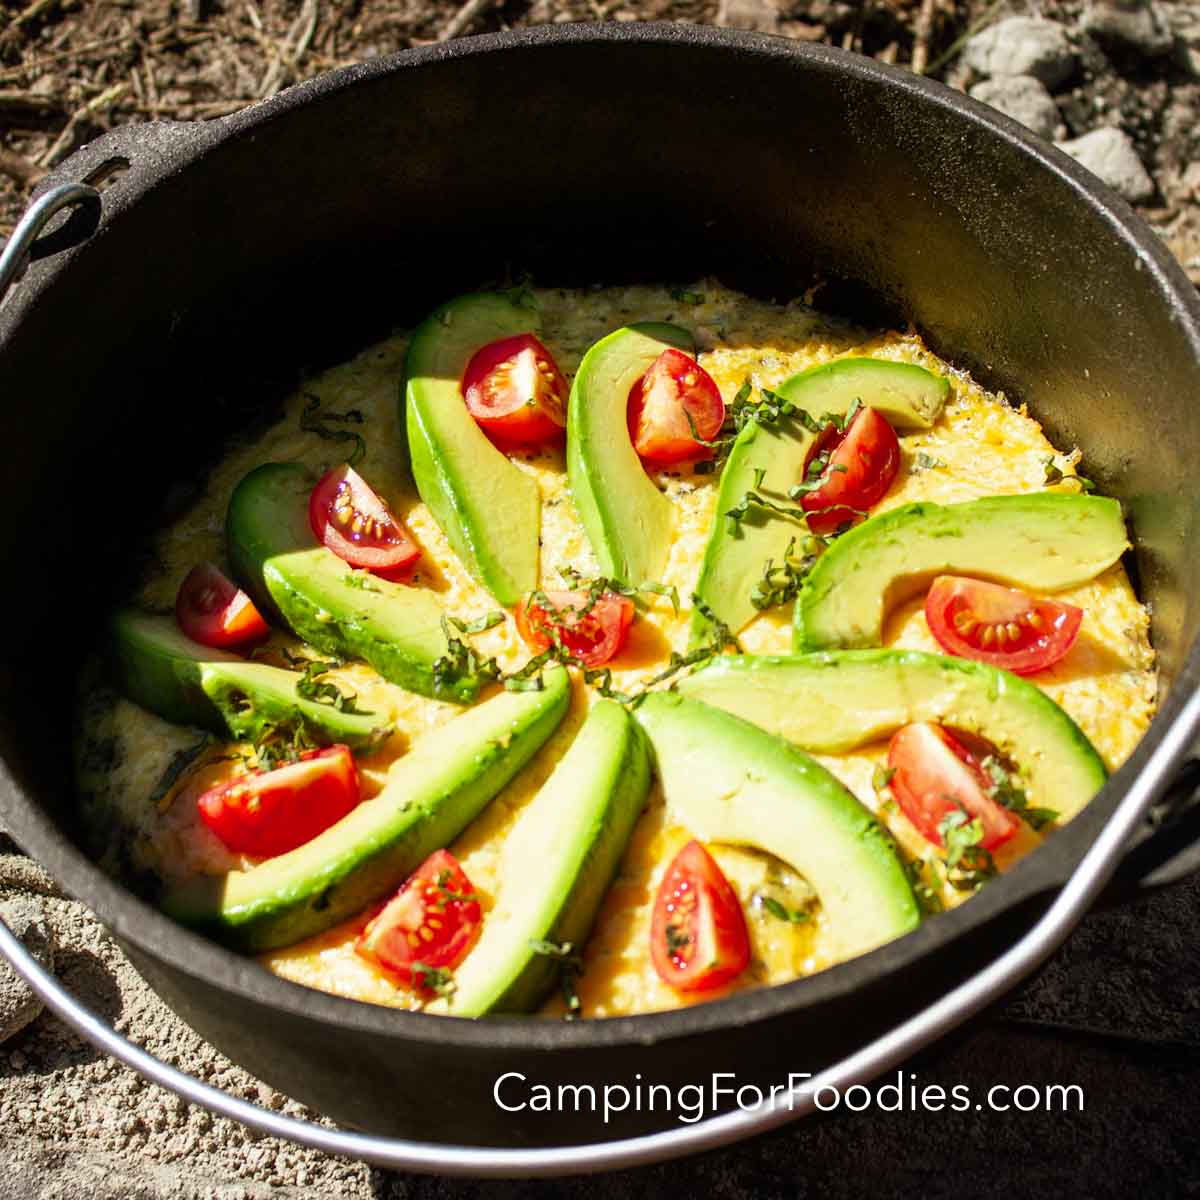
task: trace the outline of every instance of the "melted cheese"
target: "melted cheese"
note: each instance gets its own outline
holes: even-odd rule
[[[850,353],[918,364],[948,379],[953,390],[935,429],[903,438],[901,473],[875,512],[919,499],[945,502],[1044,489],[1048,458],[1069,469],[1078,456],[1058,454],[1026,411],[1014,409],[932,355],[914,334],[870,337],[799,305],[770,306],[704,281],[701,304],[684,305],[655,288],[538,292],[545,342],[569,379],[589,346],[614,328],[637,320],[675,320],[693,329],[706,367],[728,403],[746,378],[768,388],[807,367]],[[114,821],[122,831],[122,862],[169,877],[249,865],[226,851],[195,817],[195,797],[239,768],[217,748],[163,795],[161,781],[174,756],[196,743],[195,732],[174,728],[100,689],[85,702],[80,776],[94,816]],[[1064,661],[1033,679],[1079,723],[1111,769],[1125,761],[1155,711],[1155,681],[1146,614],[1120,565],[1060,597],[1086,610],[1081,636]],[[467,574],[412,486],[404,457],[396,396],[406,342],[400,333],[304,386],[331,410],[360,409],[369,452],[359,468],[419,539],[424,553],[414,584],[434,589],[448,612],[468,620],[497,608],[490,596]],[[652,899],[666,865],[691,835],[666,807],[656,785],[588,942],[579,989],[585,1015],[609,1016],[676,1007],[689,1001],[661,983],[649,960],[649,928]],[[726,992],[785,981],[830,965],[829,940],[819,902],[784,864],[751,850],[709,847],[747,908],[753,964]],[[265,461],[292,458],[320,472],[337,461],[337,446],[299,428],[304,395],[296,394],[279,422],[258,440],[231,450],[191,512],[162,534],[156,548],[160,569],[145,580],[138,601],[169,606],[184,575],[200,559],[224,563],[223,516],[233,487],[250,469]],[[503,838],[570,742],[595,694],[576,681],[571,713],[544,749],[451,847],[489,909],[499,886],[497,870]],[[263,957],[268,968],[300,983],[376,1003],[415,1008],[421,1001],[368,966],[352,950],[366,914],[315,938]],[[518,455],[518,466],[536,480],[543,500],[541,576],[544,587],[561,587],[562,567],[594,577],[598,567],[571,503],[561,450]],[[356,663],[330,673],[370,710],[388,714],[398,733],[361,765],[367,794],[378,790],[389,763],[422,733],[453,717],[457,708],[403,692]],[[690,596],[714,515],[715,478],[677,469],[655,477],[676,509],[675,535],[663,582]],[[689,614],[653,596],[614,667],[614,687],[629,691],[686,645]],[[880,806],[871,778],[887,751],[882,743],[821,761],[887,824],[908,856],[930,859],[936,852],[893,805]],[[760,615],[740,637],[751,654],[790,650],[791,605]],[[890,614],[884,644],[937,651],[918,599]],[[512,671],[529,658],[511,619],[473,639],[476,649]],[[1019,836],[996,853],[1002,871],[1042,840],[1024,825]],[[811,912],[810,920],[793,925],[770,915],[761,904],[764,894]],[[295,639],[277,633],[270,644],[281,666],[283,649],[298,650]],[[942,897],[947,906],[966,898],[946,885]]]

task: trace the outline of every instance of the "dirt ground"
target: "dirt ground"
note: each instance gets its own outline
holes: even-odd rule
[[[960,66],[966,37],[1015,14],[1046,16],[1063,23],[1081,48],[1078,71],[1054,96],[1063,117],[1062,137],[1076,136],[1099,124],[1117,124],[1130,135],[1159,192],[1142,210],[1200,284],[1200,50],[1191,51],[1190,20],[1200,27],[1200,11],[1191,1],[1162,0],[1181,34],[1174,55],[1105,54],[1080,31],[1084,0],[688,0],[469,0],[460,7],[458,0],[30,0],[0,0],[0,235],[9,232],[41,175],[84,142],[114,124],[139,121],[216,119],[315,74],[431,41],[510,27],[576,20],[669,20],[742,26],[842,46],[964,85],[970,82]]]

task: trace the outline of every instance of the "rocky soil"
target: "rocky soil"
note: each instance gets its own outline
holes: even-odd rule
[[[554,0],[365,0],[0,0],[0,233],[8,233],[44,171],[115,122],[214,119],[318,72],[440,38],[549,21],[658,19],[717,23],[835,44],[931,74],[997,108],[1054,142],[1132,201],[1200,285],[1200,6],[1167,0],[1047,0],[1036,9],[1012,0]],[[4,966],[0,970],[0,1198],[55,1197],[353,1197],[408,1193],[365,1168],[259,1138],[182,1104],[98,1055],[54,1020]],[[228,1090],[284,1111],[303,1111],[229,1064],[165,1010],[82,906],[71,901],[0,832],[0,916],[67,985],[150,1050]]]
[[[460,8],[456,0],[0,0],[0,234],[10,229],[40,176],[80,144],[112,124],[135,121],[215,119],[313,74],[426,42],[512,26],[576,20],[668,20],[723,24],[842,46],[943,79],[998,107],[1067,150],[1136,204],[1200,283],[1200,7],[1188,0],[741,0],[467,0]]]

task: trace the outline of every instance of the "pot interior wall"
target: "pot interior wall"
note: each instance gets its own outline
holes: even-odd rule
[[[9,631],[0,665],[0,746],[18,782],[72,834],[69,740],[74,679],[106,606],[138,569],[138,539],[187,505],[226,439],[267,420],[300,373],[340,359],[459,291],[529,271],[540,284],[693,279],[707,272],[754,293],[788,300],[819,278],[847,279],[817,296],[878,323],[911,319],[940,353],[1031,408],[1060,447],[1081,446],[1088,475],[1126,502],[1137,539],[1136,563],[1166,678],[1176,678],[1200,626],[1200,556],[1195,553],[1194,463],[1200,460],[1195,330],[1149,255],[1068,178],[920,84],[829,52],[701,31],[595,31],[515,37],[501,54],[490,38],[305,86],[218,132],[156,133],[153,187],[133,129],[112,141],[134,167],[112,191],[102,232],[62,264],[39,266],[0,314],[3,471],[0,551],[10,579],[0,604]]]

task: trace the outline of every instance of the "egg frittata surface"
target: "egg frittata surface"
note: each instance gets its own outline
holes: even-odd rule
[[[892,487],[872,513],[917,500],[951,503],[992,495],[1078,489],[1075,454],[1056,451],[1033,418],[932,355],[914,333],[871,335],[796,303],[783,306],[757,301],[705,280],[686,291],[641,287],[576,290],[536,289],[544,342],[570,380],[590,345],[619,326],[646,320],[671,320],[694,332],[701,362],[729,404],[745,380],[772,389],[799,371],[847,354],[914,363],[948,379],[952,391],[933,429],[901,438],[902,464]],[[321,473],[340,460],[343,447],[301,427],[301,411],[317,396],[324,411],[360,411],[367,454],[357,467],[417,538],[423,553],[411,585],[433,590],[448,613],[469,622],[499,607],[462,566],[412,485],[398,400],[407,335],[399,333],[307,383],[288,401],[283,418],[254,442],[235,445],[211,476],[201,500],[156,541],[155,565],[134,601],[149,608],[171,608],[184,575],[203,559],[225,566],[224,521],[229,497],[242,476],[263,462],[292,460]],[[219,743],[169,724],[95,683],[85,692],[77,751],[85,818],[103,837],[111,870],[175,880],[254,864],[227,851],[195,814],[200,793],[243,769],[251,748]],[[1120,563],[1081,587],[1054,595],[1085,610],[1081,633],[1065,659],[1031,678],[1083,729],[1111,771],[1126,759],[1154,715],[1156,682],[1146,614]],[[652,967],[649,950],[650,911],[662,873],[691,836],[653,788],[587,945],[577,986],[584,1016],[614,1016],[671,1008],[698,1001],[667,987]],[[793,979],[831,965],[831,941],[818,899],[802,878],[770,855],[723,845],[708,847],[743,903],[752,942],[752,965],[716,995]],[[674,507],[674,538],[662,583],[682,597],[678,613],[667,596],[646,596],[623,651],[612,663],[614,688],[629,692],[687,647],[689,603],[715,512],[717,478],[684,467],[653,476]],[[535,757],[450,847],[478,892],[486,914],[503,888],[522,885],[504,872],[505,836],[567,748],[597,694],[576,678],[568,717]],[[426,1007],[421,995],[396,984],[354,953],[353,942],[370,916],[369,911],[312,939],[261,957],[266,968],[299,983],[380,1005]],[[391,766],[421,734],[455,717],[460,708],[402,691],[362,664],[350,663],[328,674],[371,712],[388,716],[396,733],[359,763],[364,799],[379,792]],[[572,505],[561,448],[513,456],[537,484],[542,498],[541,583],[547,589],[562,588],[564,568],[595,578],[598,566]],[[928,865],[939,855],[875,783],[887,749],[884,742],[819,760],[886,824],[906,857]],[[792,604],[761,613],[738,637],[747,653],[790,652]],[[884,645],[938,652],[918,597],[889,614]],[[471,638],[473,648],[511,672],[531,657],[508,613],[504,622]],[[1022,825],[1019,834],[995,852],[1001,872],[1048,836]],[[277,630],[256,658],[283,667],[301,645]],[[926,869],[927,900],[950,907],[968,897]],[[810,915],[798,924],[778,919],[769,900]]]

